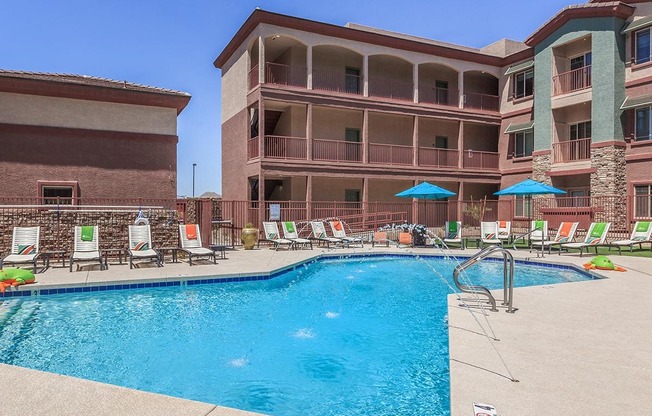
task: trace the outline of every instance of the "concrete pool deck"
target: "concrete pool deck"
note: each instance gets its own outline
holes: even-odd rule
[[[452,416],[472,415],[472,402],[482,402],[494,404],[501,416],[593,414],[598,415],[622,415],[638,413],[652,386],[652,310],[649,306],[649,295],[652,291],[652,259],[612,255],[612,259],[629,272],[602,272],[609,279],[514,289],[514,304],[519,310],[514,314],[487,312],[485,317],[480,309],[461,307],[455,295],[449,295],[450,355]],[[13,388],[3,397],[2,414],[8,416],[29,414],[50,415],[84,414],[103,415],[185,415],[193,416],[254,415],[242,411],[12,366],[0,364],[0,378],[6,386],[30,386]],[[67,268],[51,268],[37,276],[38,283],[23,288],[32,290],[140,282],[190,279],[205,276],[229,277],[265,274],[305,261],[322,254],[337,255],[380,253],[441,254],[433,248],[402,249],[366,246],[362,249],[275,251],[266,249],[227,251],[227,258],[214,265],[206,263],[190,267],[187,263],[167,263],[163,268],[147,267],[130,270],[128,265],[111,265],[108,271],[91,270],[69,273]],[[551,254],[540,260],[532,252],[511,250],[516,259],[530,258],[535,261],[582,265],[592,256]],[[462,251],[452,250],[456,255],[467,256],[477,253],[476,248]],[[490,341],[482,332],[493,332],[500,341]],[[502,291],[493,291],[497,298],[502,298]]]

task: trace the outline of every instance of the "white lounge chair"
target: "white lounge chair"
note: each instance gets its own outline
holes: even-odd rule
[[[512,236],[511,233],[511,221],[497,221],[497,239],[501,240],[501,244],[507,243],[508,245],[511,241]]]
[[[627,245],[630,249],[630,252],[633,251],[633,246],[637,243],[642,250],[642,244],[647,242],[648,243],[652,243],[652,221],[637,221],[634,226],[631,234],[629,239],[610,242],[609,246],[615,246],[618,248],[619,254],[622,254],[621,248]]]
[[[481,247],[485,244],[502,245],[502,241],[497,237],[498,233],[498,222],[481,222]]]
[[[274,244],[274,249],[277,250],[280,246],[287,245],[289,250],[290,249],[294,248],[294,242],[290,240],[280,237],[280,233],[276,222],[263,222],[263,227],[265,238],[258,241],[258,247],[261,241],[266,241],[270,242]]]
[[[375,245],[384,245],[388,248],[391,241],[388,237],[388,235],[386,231],[375,231],[373,234],[372,243],[372,247],[375,247]]]
[[[202,246],[202,244],[199,226],[196,224],[179,224],[180,245],[181,244],[180,250],[188,255],[189,265],[193,266],[193,258],[212,258],[215,265],[216,261],[215,251]]]
[[[162,264],[160,253],[152,248],[152,242],[150,225],[128,225],[129,241],[129,246],[128,251],[129,255],[130,269],[132,269],[134,265],[134,261],[145,260],[155,261],[157,266],[161,268]]]
[[[309,246],[311,250],[313,249],[312,244],[312,240],[304,238],[300,238],[297,231],[296,225],[294,221],[282,221],[282,226],[284,238],[293,242],[296,249],[300,244],[304,247]]]
[[[74,226],[74,248],[70,258],[70,264],[69,271],[72,272],[74,262],[89,262],[93,263],[98,262],[100,266],[100,270],[104,270],[106,265],[102,258],[102,254],[99,248],[99,235],[98,226]],[[78,270],[80,266],[78,263],[77,268]]]
[[[320,245],[324,243],[326,244],[327,248],[330,248],[330,244],[343,244],[343,240],[339,238],[328,236],[324,225],[322,221],[311,221],[310,223],[312,231],[312,235],[311,239],[318,241]]]
[[[551,247],[560,245],[564,243],[572,242],[578,226],[580,224],[577,222],[562,222],[559,227],[555,236],[553,240],[535,240],[531,241],[531,251],[537,247],[540,247],[537,249],[543,249],[547,248],[550,255]]]
[[[11,264],[32,264],[34,274],[37,270],[37,262],[42,253],[39,250],[40,227],[36,226],[37,227],[14,227],[12,240],[11,253],[3,259],[0,259],[0,269],[2,269],[4,265]]]
[[[587,248],[587,252],[589,247],[595,247],[597,255],[597,246],[604,245],[609,228],[610,228],[611,222],[593,222],[590,226],[583,242],[565,243],[561,244],[559,248],[559,254],[561,254],[562,249],[580,249],[580,257],[582,257],[584,248]]]
[[[459,244],[462,250],[466,249],[465,248],[465,244],[462,235],[462,225],[461,221],[447,221],[445,224],[445,236],[443,242],[448,246],[451,244]]]
[[[343,222],[339,220],[333,220],[329,222],[333,236],[342,240],[348,245],[353,244],[359,244],[364,247],[363,239],[355,237],[348,237],[345,231]]]
[[[544,220],[533,220],[531,222],[529,239],[531,244],[535,241],[545,241],[549,240],[548,233],[548,221]]]

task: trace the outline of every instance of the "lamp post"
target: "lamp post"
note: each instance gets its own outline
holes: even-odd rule
[[[195,169],[197,165],[196,163],[193,163],[193,167],[192,184],[192,196],[194,199],[195,195]]]

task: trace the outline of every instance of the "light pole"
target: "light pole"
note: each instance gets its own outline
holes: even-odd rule
[[[192,196],[194,199],[195,195],[195,169],[197,165],[196,163],[193,163],[193,167],[192,184]]]

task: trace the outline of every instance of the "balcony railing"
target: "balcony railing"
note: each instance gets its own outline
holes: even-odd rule
[[[458,156],[459,152],[456,150],[421,147],[419,149],[419,166],[438,167],[458,167]]]
[[[307,159],[307,140],[304,138],[277,136],[265,136],[264,149],[264,154],[266,158],[287,159]]]
[[[249,71],[248,76],[248,87],[250,90],[252,89],[259,84],[259,67],[260,66],[256,65]]]
[[[339,71],[326,70],[313,68],[312,79],[313,90],[320,90],[351,94],[361,95],[363,91],[363,77],[346,73]]]
[[[419,102],[437,105],[458,107],[458,90],[453,90],[445,88],[438,88],[431,85],[423,85],[419,84]]]
[[[555,96],[592,87],[591,70],[591,65],[563,73],[553,77],[553,96]]]
[[[486,170],[498,170],[499,166],[499,153],[495,152],[476,151],[470,149],[464,150],[463,157],[463,168]]]
[[[584,138],[586,139],[570,140],[553,143],[553,163],[565,163],[590,159],[590,152],[591,138]]]
[[[248,140],[247,147],[248,160],[254,159],[259,157],[259,140],[258,136]]]
[[[411,146],[380,144],[369,144],[369,163],[378,163],[394,165],[413,165],[413,147]]]
[[[412,82],[407,82],[389,79],[379,78],[369,78],[369,97],[379,97],[407,101],[413,101],[413,86]]]
[[[499,111],[499,96],[486,94],[469,92],[465,92],[464,108],[470,108],[477,109],[485,111]]]
[[[324,161],[349,162],[357,162],[362,161],[362,143],[356,142],[350,142],[338,140],[327,140],[317,139],[313,141],[313,160]]]
[[[265,82],[271,84],[291,86],[307,88],[307,71],[305,67],[287,65],[267,62],[266,65],[266,73]]]

